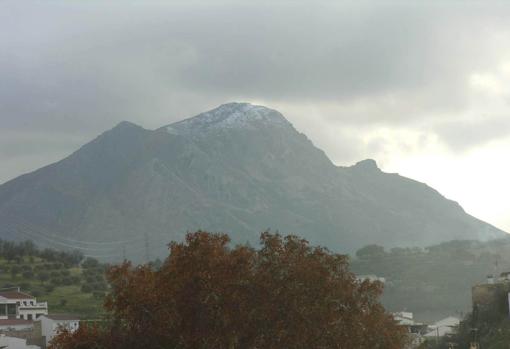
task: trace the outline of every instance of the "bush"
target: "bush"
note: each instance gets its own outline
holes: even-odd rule
[[[50,284],[56,287],[59,286],[63,285],[63,283],[62,278],[58,277],[59,278],[53,278],[50,280]]]
[[[104,298],[105,294],[104,292],[98,291],[94,291],[93,293],[93,297],[97,299],[100,299]]]
[[[49,273],[45,271],[42,271],[38,273],[37,277],[41,282],[42,283],[43,283],[49,279],[50,278],[50,274]]]
[[[42,266],[43,269],[47,271],[50,270],[54,269],[53,268],[53,264],[51,263],[44,263]]]
[[[95,268],[97,268],[99,265],[99,261],[96,259],[89,257],[88,256],[82,264],[82,267],[86,269]]]
[[[12,277],[12,278],[16,278],[17,275],[21,272],[21,268],[19,266],[15,265],[10,268],[10,273]]]
[[[53,269],[57,269],[55,270],[62,269],[64,267],[63,263],[53,263]]]
[[[100,291],[102,291],[106,290],[107,287],[105,282],[97,282],[91,285],[94,290]]]
[[[356,256],[361,259],[370,259],[384,257],[386,254],[384,247],[377,245],[373,244],[371,245],[367,245],[356,251]]]
[[[25,279],[33,279],[34,277],[34,273],[30,270],[31,271],[26,271],[22,273],[22,277]]]

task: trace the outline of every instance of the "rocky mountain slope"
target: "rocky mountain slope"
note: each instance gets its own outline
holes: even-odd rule
[[[267,229],[278,230],[283,233],[296,233],[339,252],[349,252],[366,244],[375,243],[387,246],[422,246],[454,239],[487,239],[503,236],[502,231],[465,213],[460,206],[426,185],[401,176],[382,172],[373,160],[364,160],[351,167],[337,167],[304,135],[300,133],[276,110],[244,103],[230,103],[194,117],[154,130],[148,130],[131,123],[123,122],[100,136],[63,160],[12,180],[0,186],[0,237],[6,239],[32,239],[38,243],[56,247],[77,248],[86,254],[108,259],[118,259],[124,256],[135,259],[152,258],[166,254],[166,244],[173,239],[180,239],[186,231],[201,229],[230,233],[236,242],[255,241],[261,231]]]

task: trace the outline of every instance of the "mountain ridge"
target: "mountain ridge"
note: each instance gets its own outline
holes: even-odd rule
[[[229,232],[236,242],[255,241],[261,231],[268,228],[301,235],[315,243],[322,244],[341,252],[349,252],[368,243],[378,243],[386,246],[425,245],[453,239],[485,239],[503,236],[503,231],[466,214],[459,204],[446,198],[427,185],[398,175],[382,172],[373,159],[367,159],[349,167],[337,166],[303,134],[298,132],[279,112],[265,107],[241,103],[228,103],[205,113],[152,130],[127,122],[122,122],[83,146],[65,159],[0,185],[0,237],[39,239],[38,243],[57,244],[67,237],[81,243],[72,245],[99,256],[120,253],[106,248],[91,248],[94,242],[127,240],[147,236],[152,254],[164,255],[169,240],[181,238],[186,231],[200,229]],[[128,254],[141,259],[145,246],[124,245]]]

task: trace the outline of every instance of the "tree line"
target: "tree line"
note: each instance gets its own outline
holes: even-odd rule
[[[9,262],[15,262],[20,263],[24,257],[39,257],[47,261],[63,263],[65,267],[77,266],[84,258],[83,254],[79,251],[75,250],[70,252],[66,251],[57,250],[49,248],[40,249],[30,240],[20,242],[8,241],[0,239],[0,257],[4,258]]]
[[[109,268],[107,278],[111,288],[104,305],[107,318],[99,325],[82,324],[77,332],[63,331],[51,344],[52,349],[107,348],[170,348],[174,349],[297,348],[365,348],[398,349],[403,348],[407,339],[405,330],[396,324],[378,301],[383,288],[379,282],[359,281],[349,270],[348,258],[321,247],[310,246],[307,241],[294,236],[283,237],[277,234],[263,233],[260,238],[260,248],[256,249],[245,245],[231,247],[228,235],[198,232],[187,234],[185,242],[171,242],[169,255],[159,268],[148,265],[135,266],[128,262]]]

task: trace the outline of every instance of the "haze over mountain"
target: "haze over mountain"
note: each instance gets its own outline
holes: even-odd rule
[[[242,103],[230,103],[191,118],[154,130],[148,130],[128,122],[123,122],[100,136],[63,160],[12,180],[0,186],[0,237],[6,239],[33,239],[39,243],[56,247],[78,248],[87,254],[107,259],[156,257],[164,255],[168,241],[181,238],[185,232],[199,229],[227,232],[238,242],[255,241],[262,230],[269,229],[296,234],[340,252],[350,252],[364,245],[373,243],[388,246],[423,246],[454,239],[487,239],[504,236],[504,232],[465,213],[460,206],[426,185],[401,176],[382,172],[374,160],[364,160],[351,167],[338,167],[304,135],[298,132],[279,112],[265,107]]]

